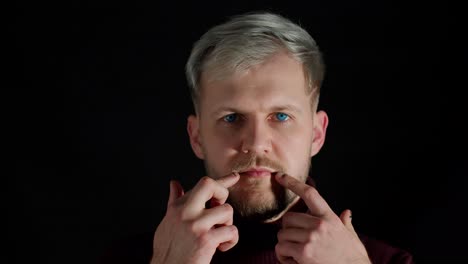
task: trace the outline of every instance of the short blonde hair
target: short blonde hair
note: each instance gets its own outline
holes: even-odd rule
[[[301,27],[283,16],[266,12],[260,13],[256,12],[233,17],[228,21],[212,28],[203,35],[194,45],[186,66],[186,75],[195,111],[198,113],[200,92],[200,80],[203,72],[209,72],[212,77],[217,79],[236,72],[246,70],[265,61],[273,55],[282,51],[286,51],[295,59],[303,64],[305,77],[308,82],[308,93],[314,93],[312,100],[312,105],[317,106],[321,86],[324,76],[325,68],[320,50],[313,38]]]

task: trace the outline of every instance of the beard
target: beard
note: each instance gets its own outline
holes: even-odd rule
[[[270,177],[245,177],[241,175],[239,181],[233,186],[229,188],[229,195],[227,202],[234,208],[235,216],[245,221],[265,222],[284,212],[295,200],[297,195],[291,191],[285,188],[276,181],[275,176],[276,173],[272,173]],[[276,172],[280,172],[287,173],[286,169],[281,163],[271,159],[253,154],[248,155],[244,155],[232,162],[231,171],[241,172],[253,167],[266,167]],[[209,175],[215,179],[222,177],[222,173],[216,173],[206,158],[205,160],[205,167]],[[310,159],[307,159],[306,165],[304,163],[303,171],[298,179],[305,182],[310,168]]]

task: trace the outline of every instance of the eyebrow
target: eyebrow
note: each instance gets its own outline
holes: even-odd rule
[[[301,114],[303,110],[297,106],[292,104],[283,104],[285,105],[280,105],[274,106],[269,108],[269,111],[274,112],[290,111],[293,112]],[[238,109],[234,107],[226,107],[222,106],[213,111],[212,114],[214,116],[224,112],[228,112],[241,113],[246,112],[239,109]]]
[[[285,105],[281,105],[273,107],[272,108],[273,111],[278,112],[284,111],[286,110],[298,113],[302,113],[304,111],[301,108],[295,105],[291,104],[287,104]]]

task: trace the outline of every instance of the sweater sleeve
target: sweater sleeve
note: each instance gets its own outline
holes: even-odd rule
[[[362,235],[360,235],[361,240],[366,248],[368,255],[370,259],[372,264],[414,264],[413,256],[407,251],[390,245],[382,241],[375,239]]]

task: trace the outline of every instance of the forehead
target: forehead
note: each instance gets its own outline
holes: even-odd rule
[[[305,102],[308,107],[310,96],[307,92],[307,83],[302,64],[291,57],[284,53],[280,53],[273,56],[264,62],[254,66],[244,71],[235,73],[222,79],[209,78],[217,74],[202,73],[201,82],[200,105],[202,109],[209,110],[231,103],[233,107],[273,107],[277,104],[296,104],[299,108]]]

